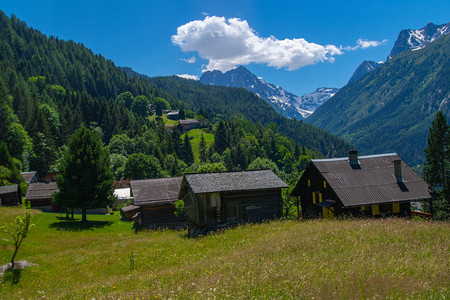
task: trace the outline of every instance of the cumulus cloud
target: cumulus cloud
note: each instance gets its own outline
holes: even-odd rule
[[[195,63],[196,62],[196,58],[194,57],[192,57],[188,59],[181,59],[181,60],[186,62],[190,64]]]
[[[177,74],[177,76],[185,79],[198,80],[199,80],[199,77],[195,75],[187,74]]]
[[[334,56],[343,54],[343,48],[332,45],[322,45],[308,42],[302,38],[298,38],[279,40],[273,36],[267,37],[259,37],[246,21],[238,18],[228,18],[213,16],[208,16],[203,20],[192,21],[177,28],[177,34],[172,36],[172,43],[177,45],[185,52],[197,52],[200,58],[208,60],[207,70],[216,70],[226,71],[238,65],[246,65],[252,63],[261,63],[278,68],[285,68],[289,70],[295,70],[308,65],[326,61],[333,62]]]

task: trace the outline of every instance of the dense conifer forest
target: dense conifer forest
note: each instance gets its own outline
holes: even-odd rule
[[[116,67],[113,62],[91,51],[80,43],[60,40],[56,37],[47,37],[14,16],[8,17],[0,11],[0,140],[5,144],[2,164],[2,182],[17,182],[17,176],[12,176],[7,167],[14,164],[16,169],[24,171],[35,170],[41,175],[57,168],[69,138],[78,128],[84,126],[96,132],[111,153],[111,167],[116,179],[138,179],[181,175],[186,172],[245,169],[250,168],[272,168],[287,182],[295,182],[310,158],[344,155],[350,146],[342,140],[310,125],[280,116],[262,99],[243,89],[206,86],[198,82],[186,80],[175,77],[149,78],[135,74],[124,68]],[[210,125],[200,130],[201,136],[195,136],[191,132],[184,133],[176,123],[173,132],[165,129],[166,116],[160,113],[165,109],[177,109],[188,118],[207,119]],[[196,140],[196,148],[190,145]],[[155,113],[150,107],[156,107]]]

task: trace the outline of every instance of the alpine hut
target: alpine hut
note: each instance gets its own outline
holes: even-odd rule
[[[291,194],[300,198],[303,218],[334,218],[341,215],[362,216],[407,216],[411,214],[410,201],[432,200],[433,192],[421,177],[417,174],[395,153],[365,156],[358,156],[357,150],[351,150],[348,157],[329,159],[323,159],[311,160]]]
[[[175,177],[171,178],[163,178],[143,180],[131,180],[131,194],[133,198],[133,202],[134,212],[140,212],[140,220],[143,225],[154,228],[163,227],[176,227],[185,226],[186,220],[184,217],[179,217],[175,215],[176,208],[174,204],[178,199],[178,195],[183,177]]]
[[[179,198],[184,200],[188,225],[190,229],[190,234],[195,235],[204,231],[226,226],[234,223],[251,222],[278,218],[282,216],[282,206],[281,189],[289,186],[285,183],[270,170],[248,170],[244,171],[239,171],[208,173],[185,174],[181,186]]]

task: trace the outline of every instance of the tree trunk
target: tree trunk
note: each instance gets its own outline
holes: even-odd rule
[[[86,208],[82,208],[82,222],[87,222],[86,213],[87,209]]]
[[[74,220],[74,210],[72,207],[71,212],[71,220]]]
[[[14,253],[11,260],[11,270],[14,270],[14,260],[19,248],[19,247],[16,246],[15,249]]]

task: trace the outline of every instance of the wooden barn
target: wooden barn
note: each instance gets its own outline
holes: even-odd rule
[[[29,184],[38,182],[38,176],[36,171],[32,171],[30,172],[22,172],[20,173],[23,178],[25,182]]]
[[[16,206],[21,204],[22,202],[22,194],[19,185],[15,184],[15,185],[0,186],[0,207],[3,206]]]
[[[213,229],[226,226],[234,223],[251,222],[278,218],[282,216],[282,206],[281,189],[289,186],[285,183],[270,170],[249,170],[243,171],[209,173],[185,174],[181,186],[179,198],[184,200],[188,225],[191,230],[204,229]]]
[[[134,207],[139,207],[140,217],[141,223],[147,227],[155,228],[162,227],[176,227],[185,226],[186,220],[184,217],[177,217],[175,214],[176,209],[174,204],[178,199],[178,195],[183,177],[174,177],[172,178],[164,178],[144,180],[135,180],[131,181],[131,194],[133,198],[133,203]]]
[[[396,153],[384,154],[358,157],[358,152],[354,150],[349,152],[349,156],[344,158],[311,160],[293,191],[290,195],[300,198],[303,218],[333,218],[344,215],[357,216],[407,216],[411,214],[410,205],[411,201],[431,200],[433,192],[421,177],[414,172]]]
[[[36,208],[40,209],[44,211],[56,211],[57,208],[52,201],[52,194],[59,191],[57,187],[56,182],[38,182],[36,183],[31,183],[28,188],[27,193],[25,197],[25,200],[30,202],[32,208]]]

